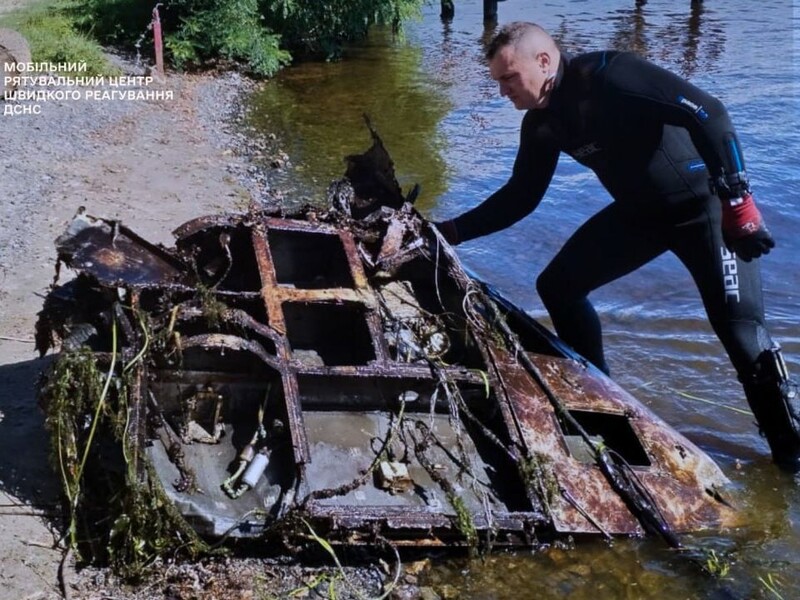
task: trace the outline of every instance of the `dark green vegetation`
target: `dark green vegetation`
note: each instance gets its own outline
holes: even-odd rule
[[[290,54],[280,46],[281,37],[272,30],[260,11],[257,0],[175,0],[163,4],[159,9],[165,48],[165,58],[176,68],[197,67],[211,60],[239,61],[253,72],[264,75],[271,75],[290,61]],[[150,54],[153,46],[152,13],[155,4],[131,0],[73,0],[71,11],[78,27],[87,32],[100,42],[129,50],[140,49],[143,54]]]
[[[331,0],[322,2],[313,0],[277,0],[260,3],[266,22],[281,35],[283,46],[296,57],[335,58],[341,51],[343,42],[357,41],[366,37],[369,26],[374,24],[389,25],[397,32],[405,20],[418,15],[423,0]],[[236,0],[228,0],[233,4],[241,4]]]
[[[337,0],[326,2],[311,0],[172,0],[160,6],[160,19],[164,39],[166,59],[176,68],[195,68],[217,63],[240,65],[258,75],[271,76],[294,58],[330,60],[339,57],[343,44],[365,38],[371,24],[389,25],[397,31],[403,21],[418,14],[422,0]],[[106,71],[97,42],[147,54],[153,47],[152,11],[155,4],[136,0],[60,0],[25,11],[9,24],[18,28],[32,41],[34,60],[60,62],[83,60],[92,63],[94,73]]]
[[[108,62],[100,46],[87,34],[80,30],[72,13],[73,7],[77,6],[77,2],[59,2],[52,4],[38,4],[4,17],[0,21],[0,26],[18,30],[29,42],[34,62],[64,63],[85,62],[87,66],[86,72],[79,75],[116,75],[118,70]]]
[[[196,68],[218,63],[238,65],[257,75],[271,76],[293,59],[331,60],[339,57],[344,43],[364,39],[371,25],[389,25],[397,32],[405,20],[417,15],[423,0],[338,0],[323,2],[312,0],[172,0],[159,6],[166,59],[176,68]],[[112,69],[105,60],[97,42],[148,55],[153,47],[152,11],[155,4],[133,0],[59,0],[53,3],[37,5],[3,20],[3,24],[19,30],[31,43],[34,60],[58,63],[80,61],[87,61],[89,74],[112,73]]]
[[[156,557],[169,550],[193,557],[209,550],[165,496],[158,479],[146,468],[137,474],[136,449],[130,422],[131,410],[128,400],[132,380],[129,369],[138,359],[121,368],[118,354],[115,321],[113,347],[108,364],[98,368],[97,357],[85,349],[62,353],[41,388],[42,398],[46,399],[46,426],[50,433],[54,468],[60,473],[68,522],[66,532],[69,546],[79,552],[82,559],[106,561],[118,572],[130,578],[138,577]],[[91,422],[86,422],[85,415],[92,415]]]

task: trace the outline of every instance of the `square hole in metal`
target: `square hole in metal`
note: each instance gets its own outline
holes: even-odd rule
[[[631,466],[650,467],[651,463],[643,446],[630,424],[628,417],[622,415],[598,412],[572,410],[568,411],[594,442],[602,442],[608,447],[616,452]],[[572,456],[582,462],[590,463],[594,461],[594,453],[592,449],[575,428],[568,423],[562,423],[562,431]]]
[[[347,303],[342,304],[316,303],[301,304],[288,302],[283,305],[287,336],[294,356],[311,367],[351,365],[363,365],[375,359],[375,353],[371,335],[364,314],[364,307],[359,304]]]
[[[343,288],[352,288],[354,284],[348,260],[341,240],[338,235],[314,232],[274,229],[269,229],[268,234],[268,241],[278,283],[304,289]]]

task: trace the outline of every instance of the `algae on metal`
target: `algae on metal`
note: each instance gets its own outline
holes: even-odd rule
[[[37,346],[43,352],[60,340],[63,347],[82,346],[79,354],[62,353],[41,395],[47,400],[54,451],[60,454],[73,538],[86,560],[105,560],[129,574],[140,572],[159,554],[198,556],[233,539],[246,539],[264,550],[276,539],[290,546],[306,541],[303,518],[332,543],[437,546],[532,546],[575,533],[642,534],[641,524],[595,466],[574,452],[564,414],[630,461],[677,529],[703,529],[727,523],[733,512],[704,491],[726,480],[712,461],[522,312],[468,276],[452,249],[410,204],[418,189],[404,197],[394,178],[392,162],[374,131],[372,149],[348,160],[347,177],[328,188],[329,209],[307,207],[292,214],[253,205],[247,213],[213,215],[192,220],[177,229],[175,249],[152,245],[118,223],[79,213],[57,242],[59,260],[79,273],[76,282],[53,288],[37,323]]]
[[[207,544],[201,540],[164,494],[161,483],[148,466],[142,478],[138,475],[134,464],[128,460],[133,444],[129,435],[129,377],[120,370],[103,374],[95,354],[84,348],[59,354],[40,389],[40,399],[46,410],[46,425],[51,437],[52,461],[61,478],[66,506],[68,543],[84,561],[91,563],[107,563],[117,572],[128,578],[138,577],[155,558],[169,552],[194,557],[208,550]],[[122,450],[122,456],[106,456],[110,442]],[[103,381],[110,380],[105,397]],[[109,469],[108,461],[114,462],[114,467]]]

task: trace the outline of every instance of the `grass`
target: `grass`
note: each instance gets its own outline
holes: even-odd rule
[[[61,1],[33,3],[24,8],[0,17],[0,26],[16,30],[26,38],[31,48],[32,62],[69,63],[87,63],[86,72],[58,73],[64,75],[92,76],[97,75],[118,75],[120,70],[109,62],[99,44],[77,30],[73,17],[67,9],[67,3]]]

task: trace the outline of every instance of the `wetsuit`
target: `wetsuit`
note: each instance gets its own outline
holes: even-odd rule
[[[717,180],[717,193],[733,197],[748,189],[743,159],[733,126],[721,102],[677,76],[631,53],[599,52],[572,57],[563,54],[547,108],[528,111],[523,119],[519,149],[510,180],[480,205],[452,221],[462,242],[506,228],[535,210],[546,191],[562,151],[593,170],[615,201],[581,225],[539,277],[536,286],[560,337],[597,366],[608,371],[603,352],[600,322],[587,296],[593,290],[632,271],[668,250],[676,254],[693,276],[713,327],[726,349],[743,383],[752,372],[757,358],[772,345],[765,327],[759,264],[740,260],[722,243],[720,199],[710,189],[709,180]]]

